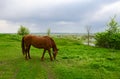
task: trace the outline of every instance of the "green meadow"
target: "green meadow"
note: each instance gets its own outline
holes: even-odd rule
[[[83,45],[81,40],[70,38],[64,37],[60,37],[52,36],[56,43],[59,50],[57,57],[57,59],[53,61],[50,61],[50,59],[48,53],[46,52],[44,61],[41,61],[40,59],[42,55],[43,49],[39,49],[32,47],[31,48],[30,52],[32,59],[28,60],[25,60],[24,56],[22,55],[21,46],[21,41],[22,37],[18,35],[12,34],[0,34],[0,79],[120,79],[120,50],[108,49],[95,47],[84,45]]]

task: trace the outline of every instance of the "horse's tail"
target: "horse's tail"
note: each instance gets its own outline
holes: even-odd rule
[[[22,52],[24,56],[25,53],[25,49],[24,40],[24,36],[22,39],[21,48],[22,46]]]

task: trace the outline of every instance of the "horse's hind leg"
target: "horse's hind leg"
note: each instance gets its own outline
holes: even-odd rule
[[[25,52],[26,56],[25,57],[26,60],[31,59],[29,51],[30,47],[30,45],[26,45]]]
[[[50,58],[51,62],[53,60],[50,49],[48,51]]]
[[[28,59],[27,54],[27,49],[25,49],[25,59],[27,60]]]

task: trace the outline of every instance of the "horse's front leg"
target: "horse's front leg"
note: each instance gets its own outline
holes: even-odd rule
[[[26,61],[27,59],[27,53],[24,55],[26,55],[25,58]]]
[[[30,48],[31,44],[28,48],[28,58],[31,59],[30,54]]]
[[[46,50],[47,49],[44,49],[41,59],[43,61]]]
[[[47,51],[49,52],[50,60],[52,61],[53,60],[50,49]]]

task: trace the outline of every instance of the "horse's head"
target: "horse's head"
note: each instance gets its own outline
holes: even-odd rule
[[[55,49],[53,52],[53,56],[55,60],[59,49]]]

